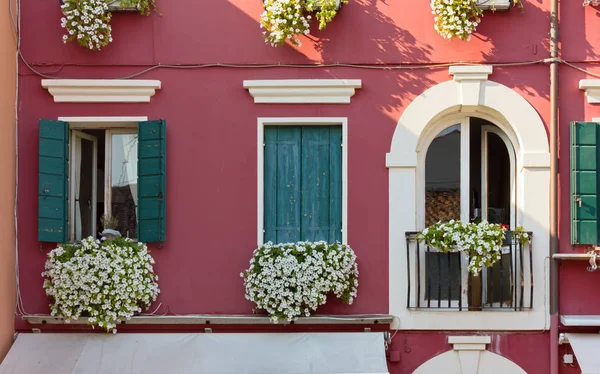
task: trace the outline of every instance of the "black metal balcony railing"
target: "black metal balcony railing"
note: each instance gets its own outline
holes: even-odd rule
[[[445,253],[418,241],[416,232],[406,232],[408,275],[407,309],[442,309],[478,311],[492,309],[512,310],[516,311],[532,309],[533,303],[533,286],[532,233],[529,232],[529,243],[524,245],[512,239],[512,232],[508,231],[500,260],[490,267],[484,267],[477,277],[467,271],[468,259],[465,254],[458,252]]]

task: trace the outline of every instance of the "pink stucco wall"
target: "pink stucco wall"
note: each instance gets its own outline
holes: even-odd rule
[[[358,300],[350,307],[331,301],[320,311],[324,313],[388,313],[388,173],[384,162],[397,121],[412,99],[433,85],[451,79],[446,67],[405,70],[380,70],[343,67],[216,67],[192,69],[160,68],[137,78],[162,80],[162,87],[148,104],[81,104],[55,103],[40,83],[41,78],[20,64],[19,189],[19,237],[21,289],[25,310],[30,313],[48,313],[48,302],[41,286],[45,254],[53,246],[37,243],[37,119],[64,116],[113,116],[140,115],[168,120],[168,150],[167,241],[163,248],[153,250],[161,280],[160,302],[173,313],[251,313],[252,305],[244,300],[240,272],[247,265],[256,240],[256,117],[347,117],[349,126],[348,240],[358,256],[361,275]],[[113,20],[113,43],[103,51],[91,52],[61,41],[59,3],[22,1],[23,56],[41,72],[63,78],[115,78],[128,76],[156,64],[308,64],[321,63],[372,64],[427,64],[463,61],[509,64],[495,67],[490,78],[515,90],[530,102],[547,125],[549,120],[549,69],[547,64],[511,65],[516,62],[540,60],[548,57],[549,0],[526,1],[523,15],[517,8],[505,13],[487,14],[470,42],[446,41],[436,34],[428,2],[368,0],[352,0],[325,30],[303,40],[303,47],[272,48],[263,43],[257,21],[261,8],[260,0],[198,1],[157,1],[162,17],[116,14]],[[243,79],[289,79],[294,78],[361,78],[363,86],[348,105],[257,105],[242,87]],[[560,70],[561,100],[560,219],[561,251],[569,251],[568,122],[600,116],[600,109],[587,104],[576,83],[586,75],[563,65]],[[595,46],[600,40],[593,24],[595,10],[582,8],[580,2],[561,5],[562,35],[564,58],[578,61],[596,58]],[[549,373],[549,333],[529,332],[494,335],[491,350],[514,360],[529,373]],[[390,370],[397,374],[410,373],[424,361],[450,348],[443,333],[401,332],[394,339],[393,348],[401,351],[401,364],[390,363]],[[561,311],[584,314],[600,313],[600,299],[582,303],[583,284],[597,281],[599,274],[587,274],[580,264],[564,264],[561,269]],[[17,329],[26,330],[31,326],[16,319]]]

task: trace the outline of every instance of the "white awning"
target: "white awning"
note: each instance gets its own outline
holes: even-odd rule
[[[600,374],[600,334],[580,334],[566,333],[567,337],[577,359],[577,361],[581,370],[582,374]]]
[[[152,333],[84,334],[20,333],[0,367],[0,374],[116,374],[162,374],[166,373],[189,374],[290,374],[295,373],[388,374],[385,354],[383,333],[362,333]]]

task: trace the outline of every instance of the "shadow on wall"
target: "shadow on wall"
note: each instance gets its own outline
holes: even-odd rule
[[[418,61],[429,61],[433,46],[419,42],[409,31],[398,26],[394,20],[378,9],[378,3],[388,5],[386,0],[355,0],[342,8],[340,12],[345,12],[346,21],[344,26],[333,21],[326,30],[330,31],[337,27],[346,27],[351,24],[353,19],[368,19],[371,38],[371,43],[361,43],[360,56],[351,56],[350,61],[365,61],[369,64],[388,63],[393,60],[397,64]],[[388,99],[377,104],[379,110],[395,111],[436,83],[429,76],[436,70],[429,68],[412,70],[406,69],[381,70],[379,91],[391,93]],[[340,41],[331,39],[326,36],[339,34],[337,32],[315,31],[313,41],[316,49],[321,55],[322,63],[334,63],[335,56],[339,55],[338,50]]]
[[[482,24],[478,29],[479,32],[473,34],[473,38],[479,39],[490,44],[492,48],[487,52],[482,52],[483,60],[498,61],[502,61],[502,57],[515,41],[515,38],[529,37],[530,31],[528,31],[531,26],[528,21],[533,19],[537,22],[542,19],[546,20],[544,27],[549,27],[550,21],[550,14],[548,10],[543,9],[544,5],[542,0],[528,0],[523,2],[523,9],[516,7],[510,10],[510,13],[502,12],[485,12]],[[520,75],[515,73],[515,71],[526,72],[525,67],[534,65],[510,66],[511,62],[506,62],[507,73],[502,75],[501,83],[513,89],[521,90],[525,96],[538,96],[549,100],[549,83],[532,85],[532,80],[527,78],[528,74]],[[504,17],[521,17],[522,19],[517,22],[512,23],[513,27],[505,34],[494,34],[502,37],[497,39],[493,37],[488,36],[485,29],[492,22],[495,24],[494,18],[501,18]],[[544,59],[550,57],[549,46],[549,36],[539,40],[528,40],[526,47],[531,53],[531,61]],[[495,69],[494,74],[500,73],[500,69]],[[494,75],[489,78],[494,81]]]

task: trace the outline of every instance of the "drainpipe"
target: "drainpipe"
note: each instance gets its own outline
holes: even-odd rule
[[[558,195],[557,191],[558,183],[558,75],[558,59],[559,55],[558,36],[558,0],[551,0],[550,5],[550,104],[550,172],[551,176],[550,183],[550,275],[550,374],[559,374],[558,335],[559,311],[558,288],[558,261],[553,260],[552,256],[558,252]]]

